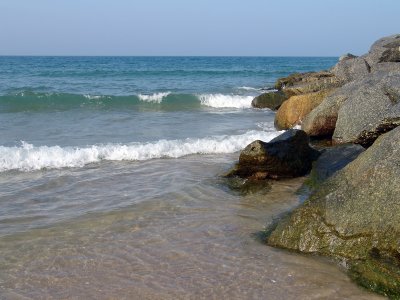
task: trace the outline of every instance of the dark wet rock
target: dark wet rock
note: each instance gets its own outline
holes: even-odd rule
[[[245,196],[255,194],[263,195],[264,194],[268,194],[271,190],[271,180],[255,180],[237,177],[236,176],[225,178],[224,185],[229,188],[229,191],[240,194],[240,195]]]
[[[400,296],[399,266],[400,262],[400,158],[400,126],[378,138],[373,145],[345,167],[321,184],[305,203],[279,222],[267,240],[270,245],[310,253],[316,253],[348,259],[359,282],[364,281],[365,285],[378,286],[380,291],[389,290],[392,295]]]
[[[333,174],[342,169],[348,164],[357,158],[361,153],[365,151],[365,148],[359,145],[351,144],[347,144],[343,145],[339,145],[324,149],[321,153],[321,155],[314,163],[308,181],[313,187],[321,183],[333,175]]]
[[[347,100],[342,103],[338,112],[338,116],[335,130],[333,136],[334,141],[338,143],[347,143],[351,142],[360,144],[364,146],[368,146],[372,144],[378,136],[400,125],[400,73],[396,74],[389,74],[377,72],[359,82],[350,89],[346,89]]]
[[[371,72],[371,68],[364,58],[360,57],[352,58],[343,59],[336,64],[330,71],[338,78],[345,83],[367,76]]]
[[[319,72],[299,73],[295,73],[287,77],[278,79],[275,85],[275,88],[284,92],[287,97],[303,94],[317,92],[326,89],[336,88],[342,84],[340,80],[332,73],[327,71],[321,71]]]
[[[277,110],[281,105],[287,98],[285,94],[283,92],[279,91],[274,91],[276,92],[272,92],[264,93],[254,98],[252,102],[252,107],[259,108],[267,108],[273,110]]]
[[[400,299],[400,271],[398,259],[393,259],[393,257],[381,256],[376,250],[371,252],[370,257],[365,260],[361,260],[348,263],[349,273],[350,277],[356,282],[362,286],[389,297],[391,299]]]
[[[275,127],[280,130],[283,129],[287,129],[291,128],[296,125],[301,124],[302,120],[330,94],[333,90],[322,90],[322,91],[293,96],[284,102],[278,110],[275,116]]]
[[[277,179],[282,178],[288,178],[302,176],[306,174],[311,170],[312,162],[318,158],[319,152],[309,146],[309,138],[303,131],[291,129],[267,143],[257,140],[250,144],[241,152],[237,166],[226,176],[238,176],[244,178],[248,178],[252,180],[261,180],[269,178]]]
[[[371,47],[368,54],[364,56],[366,60],[370,66],[372,66],[378,63],[387,62],[400,62],[400,35],[398,34],[382,38],[375,42]]]

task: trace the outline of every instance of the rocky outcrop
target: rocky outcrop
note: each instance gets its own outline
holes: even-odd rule
[[[275,85],[275,88],[285,93],[287,97],[303,94],[316,92],[327,89],[331,89],[337,87],[341,85],[341,81],[332,73],[327,71],[322,71],[320,72],[296,73],[284,78],[278,79]]]
[[[366,76],[371,72],[371,68],[365,59],[361,57],[354,57],[340,60],[331,70],[332,73],[343,82],[346,83]]]
[[[319,152],[309,146],[309,138],[303,131],[291,129],[267,143],[258,140],[250,144],[241,152],[237,166],[232,171],[228,173],[227,177],[236,176],[259,180],[270,178],[276,179],[283,178],[288,178],[302,176],[306,174],[311,170],[312,162],[318,158]]]
[[[308,114],[324,100],[324,98],[332,92],[332,90],[322,90],[322,91],[293,96],[283,103],[278,110],[275,117],[275,127],[279,129],[286,129],[291,128],[296,125],[301,123],[305,116]]]
[[[267,108],[273,110],[277,110],[281,105],[287,98],[285,94],[280,91],[276,91],[278,92],[270,92],[264,93],[254,98],[252,102],[252,107],[257,108],[262,108],[260,109]]]
[[[316,253],[348,259],[353,276],[361,283],[389,295],[400,295],[399,265],[400,265],[400,151],[400,127],[399,127],[379,137],[372,146],[344,168],[336,173],[319,187],[302,206],[296,209],[288,216],[282,220],[272,232],[268,239],[270,245],[296,250],[308,253]]]
[[[355,57],[352,55],[345,55],[331,70],[332,74],[342,82],[343,86],[339,87],[331,96],[326,97],[322,103],[308,114],[304,119],[302,123],[302,129],[311,136],[332,136],[337,126],[341,127],[335,133],[335,140],[338,142],[358,142],[364,145],[370,145],[377,136],[397,126],[397,111],[388,112],[395,107],[382,100],[382,92],[378,91],[372,92],[376,79],[383,76],[400,74],[400,35],[395,35],[378,40],[373,44],[368,54],[360,57]],[[380,100],[375,105],[379,107],[375,114],[375,118],[380,118],[380,120],[375,120],[371,127],[367,125],[369,117],[374,114],[373,98],[372,94],[377,95]],[[354,125],[347,130],[346,126],[350,125],[354,121]],[[385,113],[382,113],[385,109],[385,102],[388,106]],[[364,105],[364,98],[368,100]],[[397,97],[390,96],[393,100]],[[342,113],[339,116],[339,109]],[[348,99],[351,100],[346,104]],[[392,95],[390,91],[388,95]],[[351,111],[347,111],[350,107]]]
[[[400,35],[398,34],[382,38],[375,42],[371,47],[368,54],[364,56],[370,66],[380,63],[385,62],[400,62]]]
[[[296,74],[278,80],[277,85],[286,95],[294,96],[283,103],[276,116],[276,125],[281,128],[298,121],[294,104],[311,92],[321,93],[331,85],[334,90],[328,95],[302,119],[301,125],[304,132],[314,137],[330,136],[333,144],[344,144],[323,150],[306,181],[312,192],[309,198],[300,206],[277,223],[269,232],[268,242],[270,245],[308,253],[315,253],[336,257],[346,261],[351,277],[362,285],[400,300],[400,124],[400,34],[378,40],[373,44],[368,54],[358,57],[349,54],[341,57],[339,62],[328,72]]]
[[[346,101],[343,102],[338,112],[338,117],[335,130],[333,136],[333,140],[338,143],[346,143],[351,142],[360,144],[364,146],[370,146],[375,140],[381,134],[391,130],[400,124],[400,73],[396,74],[389,74],[381,72],[377,72],[356,83],[351,85],[351,89],[346,89]]]

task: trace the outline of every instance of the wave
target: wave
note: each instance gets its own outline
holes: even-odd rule
[[[152,102],[157,103],[161,103],[164,98],[171,94],[171,92],[162,92],[160,93],[156,93],[149,95],[147,95],[139,94],[138,97],[141,101]]]
[[[252,96],[227,95],[221,94],[204,94],[199,96],[201,104],[207,106],[217,108],[251,108],[251,103],[254,97]]]
[[[41,93],[29,91],[13,94],[0,96],[0,113],[19,112],[50,111],[61,111],[75,109],[95,109],[99,110],[106,109],[129,109],[137,107],[144,107],[150,110],[182,110],[199,109],[203,106],[214,108],[233,108],[237,109],[250,108],[253,96],[228,95],[220,94],[177,94],[169,92],[160,92],[152,94],[144,94],[120,96],[96,95],[85,95],[62,93]]]
[[[255,140],[269,141],[281,133],[276,131],[257,131],[253,130],[240,135],[224,136],[217,136],[199,139],[171,140],[160,140],[155,142],[143,143],[97,145],[79,148],[54,146],[34,146],[25,142],[20,146],[8,147],[0,146],[0,172],[11,171],[9,170],[30,171],[45,169],[56,169],[70,167],[82,167],[88,164],[103,161],[138,161],[159,158],[177,158],[194,154],[214,154],[233,153],[242,149],[247,145]]]
[[[238,87],[238,89],[248,91],[259,91],[260,89],[261,88],[257,88],[245,86],[240,86],[242,87]]]

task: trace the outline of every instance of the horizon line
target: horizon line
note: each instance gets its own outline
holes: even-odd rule
[[[250,57],[248,58],[255,57],[269,57],[280,58],[280,57],[284,58],[297,57],[312,58],[316,57],[321,58],[336,58],[341,56],[329,55],[90,55],[68,54],[0,54],[0,57]]]

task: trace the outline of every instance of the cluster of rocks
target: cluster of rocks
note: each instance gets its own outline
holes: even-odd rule
[[[336,257],[346,261],[350,275],[363,285],[389,296],[400,297],[400,126],[400,86],[400,34],[380,39],[373,44],[368,54],[359,57],[349,54],[342,56],[337,64],[329,71],[294,74],[278,80],[276,86],[277,92],[264,94],[254,99],[253,106],[277,109],[275,123],[278,129],[287,129],[299,124],[302,130],[291,129],[282,136],[268,143],[257,141],[246,147],[240,156],[239,164],[230,175],[259,179],[301,176],[312,170],[308,180],[313,183],[313,192],[305,202],[271,228],[268,241],[270,245],[308,253],[314,253]],[[330,137],[334,147],[324,150],[321,155],[308,146],[308,137]]]

